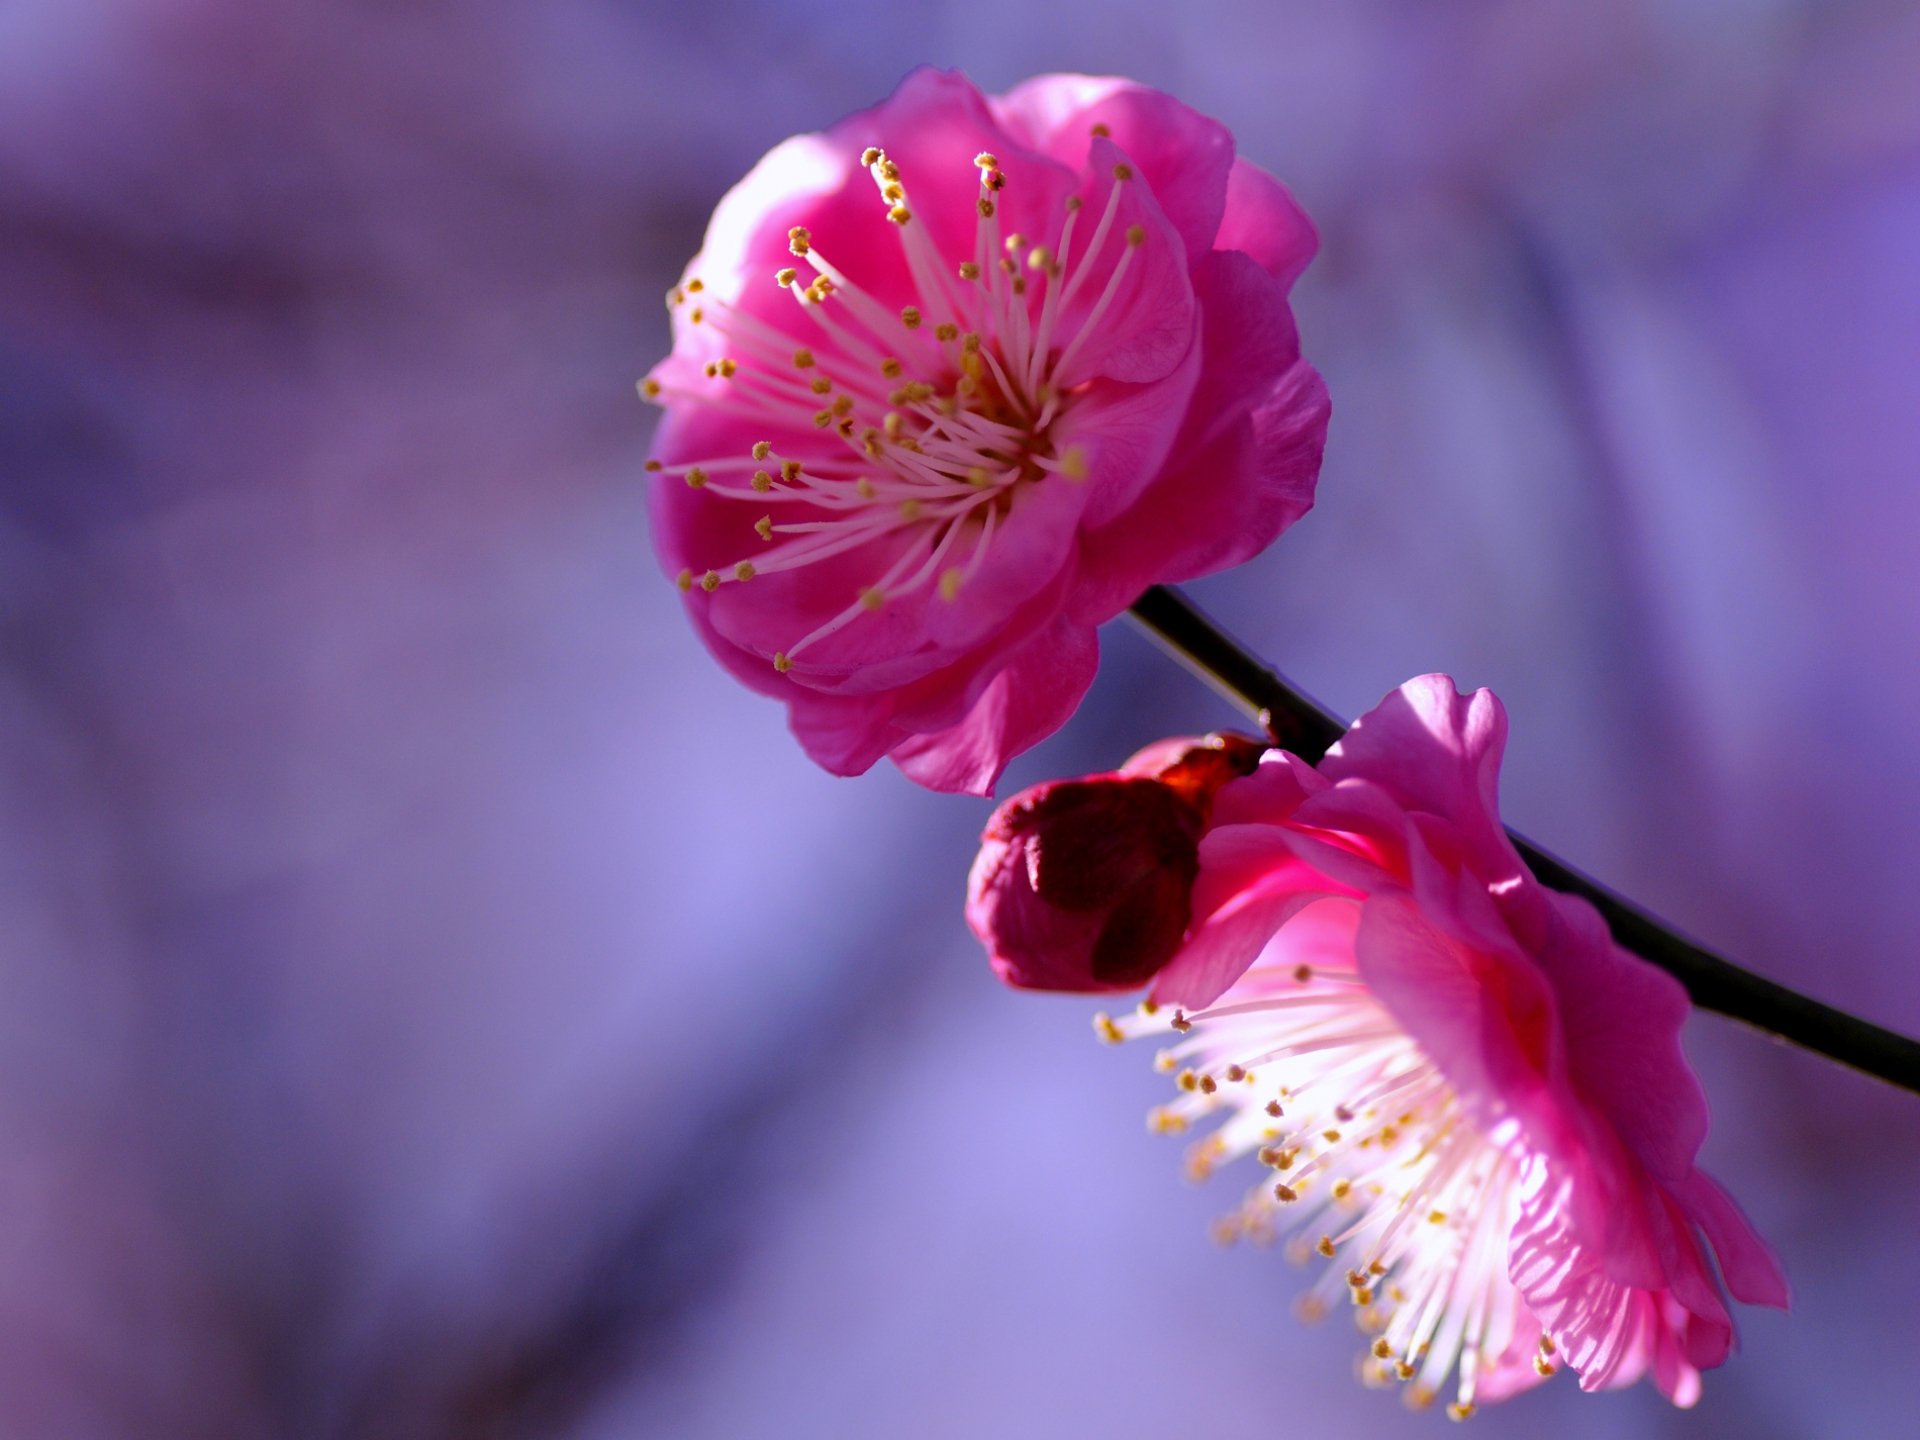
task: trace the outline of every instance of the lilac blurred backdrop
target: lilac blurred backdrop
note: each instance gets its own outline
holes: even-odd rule
[[[875,100],[914,62],[958,64],[991,89],[1048,68],[1131,73],[1223,118],[1321,221],[1326,249],[1298,292],[1304,332],[1336,399],[1320,509],[1258,563],[1196,589],[1234,627],[1346,714],[1424,669],[1499,688],[1515,716],[1505,803],[1518,825],[1758,969],[1919,1031],[1920,563],[1920,12],[1912,3],[1300,3],[851,5],[10,0],[0,7],[0,1432],[10,1437],[1123,1437],[1433,1432],[1348,1377],[1356,1336],[1289,1318],[1297,1278],[1277,1255],[1213,1249],[1204,1230],[1235,1182],[1194,1190],[1139,1118],[1161,1089],[1141,1053],[1097,1051],[1081,1003],[1002,993],[963,932],[957,899],[984,805],[921,794],[889,772],[837,783],[807,766],[772,707],[724,681],[693,640],[647,549],[639,464],[649,423],[630,385],[667,342],[661,301],[720,193],[774,140]],[[1797,1286],[1797,1314],[1745,1316],[1745,1350],[1686,1415],[1644,1390],[1590,1400],[1562,1380],[1477,1422],[1492,1436],[1900,1434],[1920,1404],[1910,1353],[1920,1326],[1920,1103],[1706,1017],[1687,1036],[1717,1106],[1707,1157],[1779,1247]],[[1091,704],[1008,782],[1103,767],[1144,741],[1232,716],[1119,625]]]

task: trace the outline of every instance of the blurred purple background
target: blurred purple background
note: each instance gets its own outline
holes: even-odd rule
[[[1096,1049],[1082,1004],[997,989],[959,921],[959,890],[985,806],[811,770],[771,706],[724,680],[694,641],[648,551],[639,467],[650,419],[630,387],[667,342],[661,302],[719,194],[773,141],[877,100],[915,62],[958,64],[991,90],[1049,68],[1134,74],[1224,119],[1320,220],[1326,248],[1297,293],[1305,337],[1336,398],[1320,508],[1258,563],[1195,589],[1233,627],[1345,714],[1431,668],[1500,689],[1515,718],[1505,805],[1517,825],[1758,969],[1912,1032],[1920,1029],[1920,403],[1920,9],[1903,2],[1311,3],[849,5],[15,0],[0,6],[0,1432],[9,1437],[944,1437],[1422,1435],[1441,1426],[1351,1382],[1355,1334],[1289,1317],[1299,1280],[1276,1254],[1215,1250],[1204,1230],[1238,1182],[1191,1188],[1140,1117],[1163,1088],[1143,1052]],[[1717,1108],[1706,1156],[1782,1252],[1798,1313],[1744,1317],[1745,1350],[1686,1415],[1646,1390],[1585,1399],[1565,1379],[1476,1421],[1489,1436],[1905,1434],[1920,1401],[1910,1353],[1920,1326],[1920,1103],[1707,1016],[1687,1036]],[[1105,767],[1150,738],[1231,721],[1224,707],[1117,624],[1090,705],[1008,782]]]

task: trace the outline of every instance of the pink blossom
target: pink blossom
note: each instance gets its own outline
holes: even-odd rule
[[[1698,1398],[1701,1371],[1727,1358],[1734,1332],[1720,1283],[1746,1303],[1785,1305],[1787,1288],[1775,1261],[1728,1196],[1693,1164],[1709,1123],[1704,1097],[1679,1048],[1688,1000],[1672,977],[1616,947],[1592,906],[1539,885],[1507,840],[1495,806],[1506,714],[1488,690],[1462,697],[1445,676],[1410,681],[1354,726],[1316,769],[1280,751],[1220,791],[1201,851],[1190,935],[1136,1015],[1096,1023],[1109,1040],[1174,1028],[1161,1065],[1176,1072],[1181,1095],[1152,1118],[1162,1130],[1218,1119],[1189,1157],[1198,1172],[1251,1152],[1275,1172],[1223,1224],[1224,1233],[1264,1239],[1286,1234],[1295,1255],[1335,1260],[1303,1305],[1312,1312],[1344,1290],[1373,1336],[1366,1378],[1413,1381],[1407,1398],[1425,1404],[1456,1374],[1456,1415],[1570,1366],[1587,1390],[1628,1384],[1646,1373],[1678,1405]]]
[[[1000,978],[1014,987],[1083,992],[1131,990],[1147,983],[1181,946],[1190,918],[1190,893],[1199,868],[1198,849],[1217,792],[1228,780],[1251,772],[1262,751],[1261,743],[1239,735],[1162,741],[1131,758],[1118,772],[1036,785],[1002,804],[988,821],[970,878],[966,917]]]
[[[1317,246],[1313,226],[1278,182],[1239,156],[1226,129],[1161,93],[1122,80],[1048,75],[987,98],[960,74],[921,69],[877,107],[775,147],[718,205],[701,251],[670,295],[674,349],[640,387],[665,408],[650,462],[655,543],[703,639],[736,677],[788,704],[791,726],[812,758],[837,774],[860,774],[883,755],[933,789],[989,793],[1008,759],[1062,725],[1092,682],[1097,628],[1151,585],[1210,573],[1253,556],[1311,505],[1329,406],[1321,380],[1301,358],[1287,292]]]

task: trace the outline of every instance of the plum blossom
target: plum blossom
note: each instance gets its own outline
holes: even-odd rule
[[[1299,1307],[1312,1317],[1345,1293],[1370,1340],[1362,1377],[1382,1385],[1405,1380],[1410,1404],[1431,1404],[1452,1377],[1456,1419],[1570,1367],[1587,1390],[1626,1385],[1647,1374],[1678,1405],[1698,1398],[1701,1371],[1724,1361],[1734,1340],[1724,1289],[1746,1303],[1785,1306],[1788,1291],[1776,1261],[1727,1195],[1693,1163],[1708,1126],[1707,1104],[1678,1043],[1688,1001],[1676,980],[1617,947],[1591,905],[1539,885],[1507,839],[1495,803],[1507,717],[1490,691],[1461,696],[1444,676],[1408,682],[1355,725],[1316,768],[1278,750],[1220,790],[1200,851],[1189,936],[1135,1014],[1095,1022],[1108,1041],[1172,1031],[1157,1064],[1175,1076],[1178,1096],[1149,1119],[1162,1132],[1212,1126],[1188,1153],[1196,1177],[1248,1155],[1271,1172],[1220,1225],[1222,1239],[1281,1240],[1299,1262],[1331,1261]]]
[[[1092,681],[1097,629],[1150,585],[1208,574],[1254,555],[1311,506],[1329,406],[1322,381],[1302,358],[1287,293],[1317,247],[1313,226],[1280,183],[1237,154],[1227,130],[1168,96],[1125,80],[1046,75],[990,98],[957,73],[921,69],[877,107],[775,147],[717,206],[701,250],[669,295],[674,348],[640,385],[664,410],[648,465],[655,544],[703,640],[738,679],[788,705],[791,726],[810,756],[834,773],[859,774],[884,755],[930,788],[989,794],[1008,759],[1064,724]]]

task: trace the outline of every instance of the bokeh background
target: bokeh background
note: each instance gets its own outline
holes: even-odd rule
[[[1515,716],[1504,800],[1518,826],[1756,968],[1910,1031],[1920,1031],[1920,84],[1920,7],[1894,0],[1599,0],[787,3],[9,0],[0,4],[0,1433],[8,1437],[576,1437],[580,1439],[1424,1435],[1445,1424],[1353,1385],[1355,1334],[1290,1318],[1298,1278],[1277,1254],[1215,1250],[1204,1230],[1236,1185],[1191,1188],[1140,1115],[1162,1092],[1143,1052],[1098,1050],[1082,1002],[1010,995],[991,982],[958,916],[983,804],[921,794],[890,772],[839,782],[809,768],[771,705],[736,688],[699,651],[649,553],[640,467],[650,422],[630,386],[667,343],[661,300],[720,194],[772,142],[878,99],[915,62],[958,64],[991,90],[1048,68],[1130,73],[1223,118],[1321,222],[1325,250],[1296,293],[1307,345],[1336,397],[1319,509],[1262,559],[1196,594],[1307,687],[1348,715],[1425,669],[1499,688]],[[1745,1317],[1745,1351],[1681,1414],[1647,1390],[1584,1398],[1564,1379],[1475,1421],[1489,1436],[1903,1436],[1920,1410],[1920,1102],[1706,1016],[1686,1036],[1717,1107],[1706,1155],[1786,1258],[1798,1311]],[[1116,624],[1091,702],[1009,782],[1105,767],[1147,739],[1231,721],[1224,706]]]

